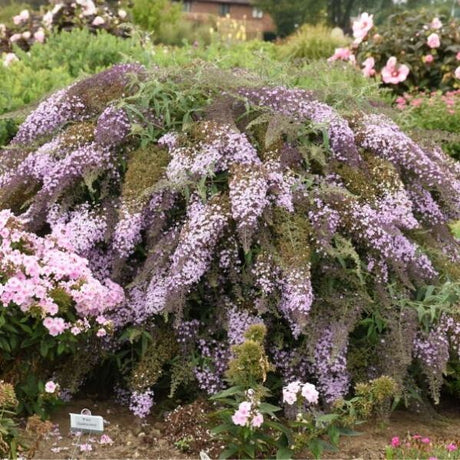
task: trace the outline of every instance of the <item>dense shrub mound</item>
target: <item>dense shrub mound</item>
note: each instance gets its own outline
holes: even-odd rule
[[[140,344],[136,353],[119,351],[116,359],[140,413],[147,403],[141,396],[155,384],[170,383],[172,393],[183,383],[213,393],[222,388],[232,345],[240,344],[248,326],[263,322],[269,331],[265,345],[275,369],[268,386],[298,378],[316,383],[322,402],[331,403],[348,393],[351,382],[367,381],[386,373],[406,388],[429,386],[436,400],[450,358],[459,359],[459,245],[451,235],[447,223],[460,217],[460,167],[438,149],[426,150],[415,143],[384,115],[356,113],[346,118],[307,91],[260,85],[252,75],[198,68],[148,72],[138,66],[122,64],[52,95],[30,114],[0,158],[0,208],[11,209],[32,232],[54,238],[88,260],[93,273],[102,280],[108,277],[125,287],[126,301],[112,316],[116,331],[103,348],[94,343],[92,357],[123,349],[127,341]],[[59,379],[69,379],[69,368],[78,373],[79,354]]]

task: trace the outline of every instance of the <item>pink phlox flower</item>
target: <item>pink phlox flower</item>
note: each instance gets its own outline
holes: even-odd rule
[[[442,28],[443,24],[442,23],[439,19],[440,18],[435,17],[431,22],[430,25],[431,29],[437,30],[441,28]]]
[[[394,447],[399,447],[401,445],[399,437],[393,437],[391,440],[391,446]]]
[[[306,399],[306,401],[312,404],[317,404],[318,402],[319,393],[316,389],[315,385],[314,385],[310,383],[306,383],[302,386],[302,390],[301,392],[302,396]]]
[[[103,445],[109,444],[107,445],[111,445],[115,442],[106,434],[103,434],[100,439],[99,443]]]
[[[392,56],[388,60],[384,68],[382,69],[381,74],[383,82],[386,83],[397,84],[406,80],[408,75],[410,71],[407,65],[403,64],[397,66],[397,61],[396,57]]]
[[[427,39],[427,45],[432,49],[440,47],[441,44],[440,41],[439,35],[435,33],[433,33],[429,35]]]
[[[48,381],[45,385],[45,392],[49,393],[53,393],[56,391],[57,385],[56,383],[52,381]]]
[[[88,452],[93,450],[91,444],[87,443],[83,443],[85,444],[80,444],[80,452]]]
[[[369,57],[363,61],[362,65],[363,67],[362,72],[364,76],[368,78],[376,74],[374,67],[375,65],[375,60],[373,57]]]
[[[262,414],[260,412],[256,412],[251,422],[251,426],[254,427],[258,428],[259,427],[263,424],[264,419]]]
[[[57,317],[51,318],[53,317],[46,317],[43,321],[43,325],[48,329],[49,333],[51,336],[55,336],[59,335],[63,333],[67,327],[67,325],[64,320],[63,318]]]
[[[251,403],[247,401],[245,401],[239,404],[239,406],[238,411],[242,414],[248,417],[251,410]]]
[[[352,25],[353,33],[353,37],[358,40],[364,39],[369,31],[374,25],[373,20],[373,15],[369,15],[367,12],[363,12],[357,20],[353,22],[353,27]]]
[[[246,425],[248,418],[249,415],[247,414],[242,413],[240,410],[237,410],[232,417],[232,420],[235,425],[244,426]]]

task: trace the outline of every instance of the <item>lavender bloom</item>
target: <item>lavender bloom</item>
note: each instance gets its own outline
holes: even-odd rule
[[[109,106],[98,118],[95,131],[95,140],[98,144],[111,147],[119,145],[124,142],[130,131],[130,122],[124,110]]]
[[[230,345],[237,345],[243,343],[245,339],[244,335],[247,329],[251,326],[257,324],[263,324],[263,321],[260,317],[249,314],[246,310],[240,310],[234,306],[229,308],[227,313],[228,319],[228,337]]]
[[[147,390],[143,392],[138,391],[134,391],[131,395],[129,406],[129,408],[136,416],[140,418],[144,418],[150,414],[153,403],[154,405],[153,396],[154,394],[152,390]]]

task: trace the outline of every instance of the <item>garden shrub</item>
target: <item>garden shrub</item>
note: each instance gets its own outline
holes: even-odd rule
[[[335,49],[339,47],[343,47],[348,44],[348,40],[341,34],[330,28],[320,24],[316,25],[305,24],[297,31],[285,40],[283,44],[279,46],[279,55],[292,60],[301,59],[313,60],[323,58],[327,58],[333,54]]]
[[[9,25],[0,24],[0,52],[7,53],[12,53],[16,46],[27,52],[34,43],[44,43],[52,32],[70,31],[75,28],[88,30],[94,33],[103,30],[116,36],[125,37],[129,36],[129,29],[126,24],[127,14],[123,9],[115,10],[111,4],[102,0],[81,0],[77,1],[63,0],[62,2],[52,3],[43,11],[39,12],[27,9],[20,10]]]
[[[338,48],[331,59],[348,61],[360,68],[367,77],[375,76],[394,91],[401,94],[405,91],[424,91],[428,92],[439,90],[445,92],[460,87],[460,29],[458,21],[454,18],[437,18],[423,11],[417,13],[405,11],[391,16],[385,25],[374,28],[372,18],[365,13],[354,24],[354,42],[349,48]]]
[[[17,50],[20,61],[14,63],[8,67],[0,66],[0,79],[2,83],[0,90],[0,114],[21,108],[37,101],[52,91],[64,87],[79,77],[97,72],[127,59],[133,59],[145,64],[150,62],[151,54],[148,48],[144,48],[136,38],[121,39],[102,31],[95,35],[86,30],[76,29],[69,32],[63,32],[51,35],[46,44],[34,44],[28,53]]]
[[[316,385],[320,403],[327,407],[348,394],[352,384],[389,376],[403,392],[409,377],[438,401],[449,359],[459,355],[459,245],[449,230],[449,222],[460,217],[460,169],[440,148],[422,148],[385,115],[347,107],[344,115],[331,106],[316,99],[313,92],[266,84],[266,80],[246,71],[225,71],[197,64],[186,67],[146,70],[137,65],[120,65],[55,93],[30,114],[0,157],[1,208],[12,209],[32,236],[70,246],[100,281],[109,278],[125,288],[125,302],[106,318],[113,323],[114,335],[107,338],[109,353],[104,353],[97,341],[87,341],[88,356],[110,356],[106,364],[131,391],[131,408],[144,417],[153,405],[152,390],[169,385],[215,394],[236,374],[229,364],[233,356],[251,361],[252,351],[259,356],[266,372],[273,365],[265,384],[270,390],[298,380]],[[34,340],[53,344],[39,318],[36,326],[30,325]],[[262,349],[260,336],[244,339],[247,327],[259,324],[267,332]],[[9,318],[16,324],[23,315],[14,297],[3,311],[16,313]],[[166,332],[171,345],[152,358]],[[66,387],[60,380],[69,372],[57,374],[56,381]],[[1,284],[7,284],[11,278],[6,272]]]

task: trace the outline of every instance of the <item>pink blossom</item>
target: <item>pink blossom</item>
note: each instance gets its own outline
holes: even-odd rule
[[[328,60],[329,62],[337,60],[347,60],[349,59],[351,54],[351,50],[348,48],[343,47],[345,48],[336,48],[333,56],[331,56]]]
[[[406,80],[410,70],[407,65],[402,64],[397,66],[397,61],[396,57],[392,56],[388,60],[385,67],[382,69],[381,74],[383,82],[386,83],[397,84]]]
[[[3,65],[6,67],[7,67],[14,62],[15,62],[19,61],[18,57],[13,53],[6,53],[3,61]]]
[[[446,449],[450,452],[454,451],[458,449],[456,445],[457,444],[451,443],[450,444],[446,446]]]
[[[236,413],[232,416],[232,420],[235,425],[244,426],[246,425],[248,417],[248,415],[244,414],[239,410],[235,412]]]
[[[96,16],[94,20],[92,21],[92,25],[97,26],[101,25],[105,23],[105,20],[100,16]]]
[[[103,434],[100,439],[99,443],[103,445],[108,444],[108,445],[112,445],[114,441],[107,435],[105,434]]]
[[[391,441],[391,446],[394,447],[399,447],[401,445],[399,437],[393,437]]]
[[[460,61],[460,51],[458,52],[457,52],[456,56],[456,60]]]
[[[80,449],[80,452],[87,452],[92,451],[92,447],[91,444],[87,443],[86,443],[79,445]]]
[[[443,24],[442,23],[439,19],[440,18],[435,17],[431,22],[430,25],[431,29],[437,30],[441,28],[442,28]]]
[[[57,317],[53,318],[49,317],[46,317],[43,321],[43,325],[49,330],[49,334],[52,336],[56,336],[61,334],[65,331],[66,327],[66,324],[63,318]]]
[[[422,436],[417,434],[416,434],[411,437],[415,440],[423,439],[422,438]]]
[[[455,71],[454,74],[456,79],[460,79],[460,66],[458,66]]]
[[[425,437],[421,439],[421,442],[425,444],[429,444],[430,443],[430,439],[427,437]]]
[[[57,385],[52,381],[48,381],[45,385],[45,392],[50,393],[54,393],[56,391]]]
[[[438,460],[438,458],[436,457],[429,457],[428,460]]]
[[[22,36],[25,40],[26,40],[30,39],[31,35],[31,32],[29,31],[27,31],[23,33]]]
[[[13,43],[21,39],[22,37],[22,35],[18,33],[14,34],[9,38],[11,39],[9,39],[11,43]]]
[[[433,33],[429,35],[427,39],[427,45],[432,49],[440,47],[440,39],[438,35],[439,34]]]
[[[428,64],[433,62],[434,58],[434,56],[430,54],[427,55],[423,57],[423,61]]]
[[[245,402],[240,403],[238,411],[242,414],[248,417],[251,409],[251,403],[247,401],[243,401]]]
[[[15,25],[18,25],[29,20],[30,16],[30,14],[28,10],[27,9],[20,11],[20,14],[13,17],[13,21]]]
[[[301,392],[302,396],[306,399],[306,401],[312,404],[317,404],[318,400],[319,394],[314,385],[309,383],[305,383],[302,387],[302,391]]]
[[[251,426],[254,427],[258,428],[259,427],[263,424],[264,419],[262,414],[260,412],[256,412],[256,413],[251,422]]]
[[[362,65],[363,67],[362,72],[364,76],[368,78],[374,75],[375,75],[375,71],[374,67],[375,65],[375,61],[373,57],[368,57],[367,59],[363,61]]]
[[[370,15],[364,11],[357,20],[353,22],[353,36],[356,40],[360,40],[364,39],[369,31],[374,25],[373,20],[373,15]]]
[[[107,333],[105,329],[102,328],[98,329],[98,330],[96,334],[97,337],[103,337],[107,335]]]
[[[296,393],[291,392],[284,388],[283,391],[283,402],[288,403],[286,404],[292,405],[296,402],[297,398],[297,397]]]
[[[34,34],[34,38],[37,42],[42,43],[44,43],[45,38],[45,34],[43,29],[41,28],[36,32]]]

